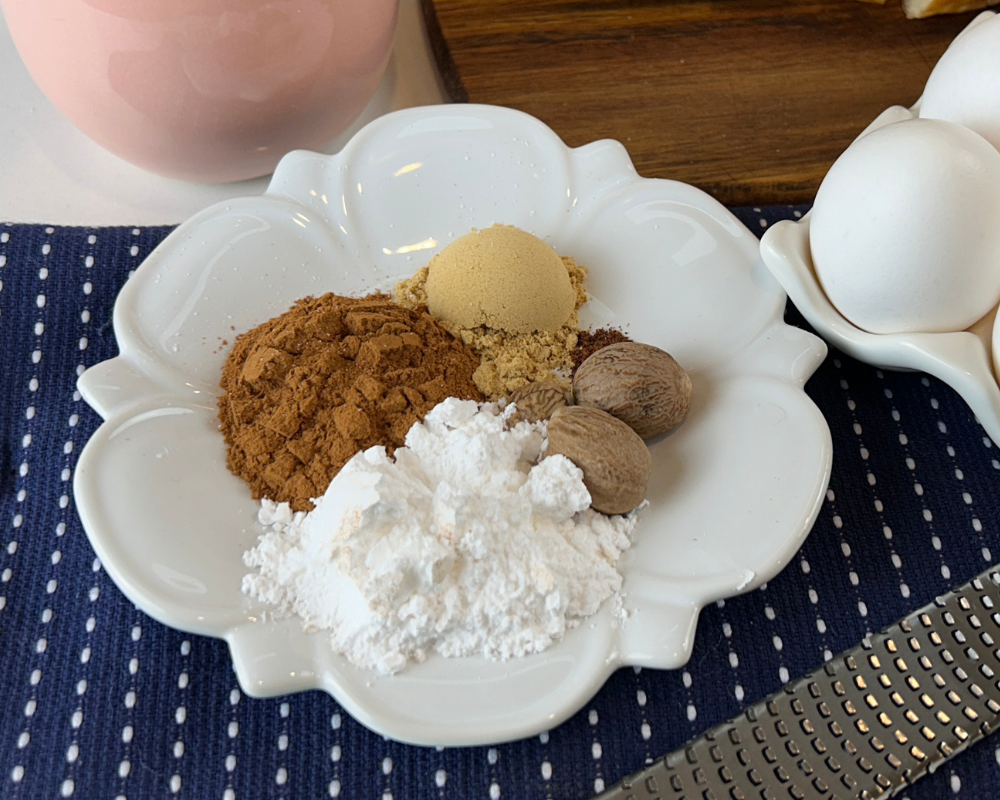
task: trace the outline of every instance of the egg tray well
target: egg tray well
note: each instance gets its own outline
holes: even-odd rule
[[[873,334],[856,327],[835,308],[824,292],[814,271],[809,242],[810,219],[808,213],[798,222],[783,221],[776,224],[765,233],[761,243],[761,259],[794,304],[819,335],[845,353],[861,361],[886,369],[926,372],[938,378],[956,390],[969,406],[992,440],[1000,446],[1000,387],[995,376],[992,334],[998,306],[965,331],[941,333]]]

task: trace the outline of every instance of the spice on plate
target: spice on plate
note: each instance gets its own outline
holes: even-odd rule
[[[551,382],[532,382],[514,392],[508,400],[508,405],[512,404],[517,407],[508,420],[511,425],[515,425],[522,421],[537,422],[549,419],[556,409],[567,406],[570,399],[567,392]]]
[[[567,275],[572,293],[572,309],[556,329],[519,332],[492,327],[486,324],[468,324],[484,317],[465,319],[465,325],[442,319],[442,325],[479,355],[481,362],[473,377],[476,385],[484,395],[491,399],[507,396],[532,381],[551,381],[568,390],[570,385],[569,378],[573,366],[572,353],[577,348],[578,310],[588,300],[584,285],[587,269],[566,256],[560,258]],[[395,295],[398,302],[409,308],[419,309],[429,305],[429,273],[434,264],[433,259],[430,265],[419,270],[412,278],[397,285]],[[487,319],[514,328],[521,316],[496,313]],[[435,258],[440,258],[449,249],[463,240],[459,239]],[[481,233],[497,230],[495,226]],[[551,321],[561,315],[551,314]]]
[[[462,330],[482,326],[511,333],[531,333],[559,330],[575,309],[575,294],[566,268],[557,253],[538,237],[513,226],[494,225],[489,228],[473,231],[457,239],[432,258],[428,266],[426,289],[428,310],[435,317]]]
[[[227,463],[231,471],[249,483],[254,497],[289,503],[294,511],[313,509],[312,499],[323,495],[331,480],[357,451],[384,444],[389,454],[402,445],[410,428],[444,398],[483,399],[471,378],[479,363],[478,357],[425,312],[402,307],[382,293],[359,299],[328,294],[299,301],[287,312],[238,337],[224,367],[221,384],[224,392],[219,401],[221,428],[228,447]]]
[[[242,579],[244,593],[301,618],[307,631],[328,630],[332,648],[360,667],[382,674],[397,672],[410,661],[419,662],[435,651],[447,657],[480,655],[500,660],[543,651],[600,608],[623,584],[615,563],[628,546],[637,515],[608,517],[591,509],[586,474],[561,455],[538,460],[545,436],[545,423],[508,424],[514,410],[449,399],[432,410],[407,436],[406,446],[393,461],[376,449],[358,455],[340,472],[309,515],[293,515],[286,506],[264,500],[258,518],[267,530],[243,561],[253,571]],[[637,441],[642,451],[646,448],[626,425],[607,417]]]
[[[602,328],[591,331],[580,331],[577,335],[577,347],[571,354],[574,374],[583,362],[592,354],[609,345],[632,341],[628,336],[619,330],[612,328]]]
[[[584,482],[591,496],[591,506],[594,510],[611,515],[626,514],[644,502],[652,467],[651,453],[643,441],[629,425],[601,409],[577,406],[568,406],[557,409],[552,415],[547,426],[548,442],[546,456],[563,455],[582,470]]]
[[[671,430],[684,420],[690,409],[692,390],[692,379],[670,354],[655,346],[633,342],[608,345],[591,356],[578,368],[573,380],[574,399],[579,406],[601,409],[624,422],[643,439],[649,439]]]

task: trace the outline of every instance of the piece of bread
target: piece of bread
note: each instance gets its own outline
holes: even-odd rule
[[[921,18],[939,14],[956,13],[980,9],[999,4],[1000,0],[902,0],[904,12],[908,18]],[[885,5],[886,0],[859,0],[863,2]]]
[[[921,18],[938,14],[957,13],[984,8],[999,4],[1000,0],[902,0],[904,12],[908,18]]]

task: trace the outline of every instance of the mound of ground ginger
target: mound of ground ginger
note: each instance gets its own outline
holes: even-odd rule
[[[228,451],[227,463],[231,471],[248,482],[255,500],[266,497],[277,502],[289,502],[294,511],[309,511],[347,461],[361,450],[382,444],[390,454],[404,443],[407,431],[437,404],[448,397],[481,401],[484,397],[472,380],[481,360],[467,345],[456,339],[426,312],[402,307],[382,293],[358,299],[328,294],[299,301],[287,312],[238,337],[223,369],[219,416]]]
[[[490,400],[508,396],[529,382],[550,381],[568,390],[574,364],[572,354],[577,347],[578,311],[588,299],[585,284],[587,269],[564,255],[561,259],[567,270],[575,299],[573,311],[563,325],[556,330],[526,333],[514,333],[481,325],[469,329],[443,322],[445,328],[480,357],[481,361],[473,376],[476,387]],[[425,266],[410,279],[396,285],[394,295],[397,302],[410,309],[424,309],[427,305],[426,287],[429,269]]]

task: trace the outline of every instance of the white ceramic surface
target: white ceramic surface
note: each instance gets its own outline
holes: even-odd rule
[[[810,215],[806,214],[800,221],[780,221],[766,231],[761,242],[761,259],[798,309],[818,333],[839,349],[858,360],[883,368],[927,372],[948,384],[962,396],[994,442],[1000,445],[1000,390],[996,377],[1000,369],[993,339],[997,308],[993,309],[967,330],[944,333],[873,334],[854,326],[833,306],[821,287],[814,271],[809,242]],[[921,100],[910,108],[891,106],[871,123],[860,136],[892,123],[919,117]],[[976,17],[959,37],[977,25],[993,18],[996,12],[984,12]]]
[[[228,640],[240,683],[250,696],[268,696],[315,688],[327,690],[362,723],[392,738],[418,744],[469,745],[516,739],[556,726],[589,699],[615,668],[627,664],[676,669],[689,659],[698,610],[707,603],[756,587],[785,567],[811,528],[825,492],[831,464],[830,429],[801,388],[827,352],[819,338],[782,323],[785,296],[759,260],[757,240],[724,207],[692,186],[638,177],[620,143],[603,140],[571,151],[541,122],[516,111],[484,106],[458,105],[399,111],[369,124],[335,157],[295,151],[282,161],[265,196],[222,203],[192,218],[163,242],[124,287],[115,307],[114,324],[122,355],[89,369],[78,382],[85,398],[106,420],[84,449],[75,477],[76,501],[90,540],[112,578],[133,603],[167,625]],[[590,268],[591,301],[581,314],[585,325],[620,324],[636,339],[670,350],[693,376],[695,401],[686,423],[671,436],[653,443],[654,474],[631,548],[621,560],[629,621],[616,627],[608,605],[543,654],[503,663],[480,658],[446,659],[437,655],[394,676],[377,679],[331,653],[324,635],[304,635],[296,619],[268,621],[266,610],[240,593],[241,554],[257,541],[256,506],[244,484],[228,472],[215,414],[219,372],[235,334],[275,316],[303,295],[332,291],[357,296],[411,274],[451,240],[493,222],[511,223],[537,234]]]

